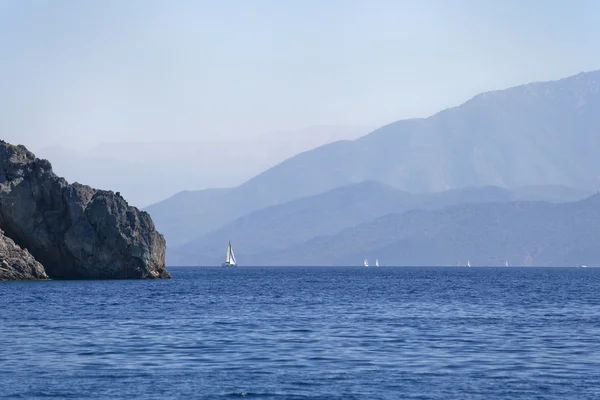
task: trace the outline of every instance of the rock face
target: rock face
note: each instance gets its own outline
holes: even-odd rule
[[[7,237],[0,230],[0,281],[11,280],[31,280],[48,279],[43,266],[33,258],[31,254],[14,243],[14,241]]]
[[[45,268],[47,274],[54,279],[92,279],[169,278],[170,274],[165,267],[165,238],[157,232],[149,215],[129,205],[118,193],[98,190],[76,183],[70,184],[53,173],[51,165],[47,160],[38,159],[23,146],[13,146],[0,140],[0,229],[18,245],[27,249]]]

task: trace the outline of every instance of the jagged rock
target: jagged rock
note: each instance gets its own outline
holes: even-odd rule
[[[13,146],[0,140],[0,228],[21,247],[28,249],[35,259],[43,264],[48,275],[54,279],[115,279],[138,278],[169,278],[170,274],[165,267],[165,239],[155,228],[149,215],[129,205],[121,196],[109,191],[98,190],[78,183],[70,184],[52,172],[51,164],[46,160],[38,159],[23,146]]]
[[[33,258],[33,257],[28,251],[21,248],[11,239],[7,237],[0,230],[0,281],[11,280],[37,280],[48,279],[43,266]]]

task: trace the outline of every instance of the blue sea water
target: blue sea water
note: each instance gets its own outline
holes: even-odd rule
[[[210,268],[171,268],[173,279],[161,281],[65,281],[0,283],[0,398],[5,399],[346,399],[600,399],[600,269],[510,268],[242,268],[232,269]]]

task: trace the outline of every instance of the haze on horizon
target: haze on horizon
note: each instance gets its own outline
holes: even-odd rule
[[[0,65],[0,130],[5,141],[25,144],[34,150],[47,146],[87,147],[106,142],[198,141],[228,139],[243,139],[274,131],[283,131],[318,125],[357,125],[378,126],[400,119],[425,116],[459,104],[478,93],[539,80],[551,80],[600,67],[600,52],[591,52],[600,31],[597,21],[600,3],[590,0],[573,1],[566,7],[563,1],[498,2],[454,1],[327,1],[281,2],[265,0],[246,2],[111,0],[100,2],[25,0],[1,0],[0,5],[0,45],[3,55]]]

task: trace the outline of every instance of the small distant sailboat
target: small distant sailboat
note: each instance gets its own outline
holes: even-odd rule
[[[365,258],[363,262],[364,267],[368,267],[369,265],[368,260]]]
[[[235,257],[231,243],[232,242],[229,242],[225,262],[220,266],[225,267],[235,267],[237,266],[237,262]]]
[[[507,261],[505,261],[505,267],[509,267],[509,265]]]
[[[380,266],[378,259],[376,259],[375,262],[375,266],[378,267]]]
[[[471,267],[470,260],[468,260],[467,265],[467,267]]]

